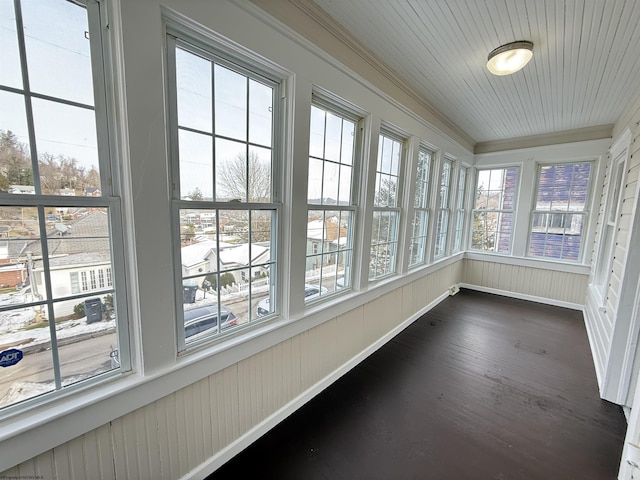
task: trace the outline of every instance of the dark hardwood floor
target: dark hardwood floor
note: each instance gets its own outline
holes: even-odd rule
[[[518,479],[565,480],[616,479],[626,426],[621,408],[600,399],[581,312],[462,289],[435,308],[251,446],[211,475],[208,479],[392,479]]]

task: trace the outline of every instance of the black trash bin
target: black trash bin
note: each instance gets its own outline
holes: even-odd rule
[[[86,318],[87,323],[90,323],[102,321],[102,302],[100,298],[95,298],[93,299],[89,299],[84,301],[85,307],[85,312]]]
[[[187,286],[183,286],[183,303],[195,303],[196,299],[196,292],[199,286],[195,285],[185,285]]]

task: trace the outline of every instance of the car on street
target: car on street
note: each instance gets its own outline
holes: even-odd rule
[[[212,305],[202,306],[187,310],[184,313],[185,340],[194,340],[194,337],[204,336],[218,325],[218,305]],[[238,318],[229,308],[224,305],[219,305],[220,315],[220,331],[227,329],[238,324]],[[117,349],[110,351],[111,364],[111,368],[116,368],[120,367],[119,351]]]
[[[328,293],[328,289],[324,287],[320,287],[315,285],[309,284],[305,284],[305,301],[306,301],[324,294]],[[270,307],[270,298],[265,298],[258,303],[257,310],[257,316],[259,317],[267,315],[273,312]]]

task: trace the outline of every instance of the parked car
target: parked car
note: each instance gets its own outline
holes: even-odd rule
[[[189,339],[203,332],[206,332],[217,325],[218,315],[218,305],[208,305],[186,310],[184,313],[185,339]],[[226,306],[220,304],[220,331],[229,328],[237,324],[238,320],[235,314]],[[120,368],[119,350],[115,349],[110,352],[111,364],[111,368]]]
[[[195,335],[215,327],[218,322],[218,305],[208,305],[184,311],[185,327],[185,340]],[[235,314],[226,306],[220,304],[220,330],[226,329],[237,324],[238,320]]]
[[[325,294],[329,291],[327,288],[309,284],[305,284],[305,301],[321,295],[321,294]],[[264,316],[272,312],[270,306],[270,298],[265,298],[258,303],[257,310],[257,316],[259,317]]]

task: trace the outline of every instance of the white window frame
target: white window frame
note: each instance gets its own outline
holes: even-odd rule
[[[503,202],[499,208],[478,208],[474,199],[471,211],[471,228],[469,228],[473,237],[473,225],[474,219],[477,213],[496,213],[500,215],[507,214],[511,214],[513,218],[512,227],[509,238],[509,247],[508,252],[499,252],[498,249],[499,242],[496,241],[492,250],[486,250],[482,248],[474,248],[472,238],[468,243],[469,251],[499,254],[504,255],[511,255],[513,251],[514,236],[514,232],[516,228],[517,217],[516,216],[519,181],[521,173],[521,167],[513,165],[509,165],[502,167],[487,167],[477,168],[475,174],[474,191],[474,195],[477,195],[480,172],[485,171],[503,171],[503,183],[501,191],[501,196],[505,194],[504,178],[506,178],[507,170],[512,169],[516,169],[516,177],[514,191],[513,205],[511,209],[505,209]],[[500,233],[499,229],[496,233]]]
[[[324,292],[321,288],[319,296],[305,297],[305,303],[316,303],[321,299],[325,299],[335,293],[341,293],[351,290],[354,282],[353,273],[355,271],[353,263],[359,253],[355,249],[354,239],[357,232],[358,219],[357,215],[358,203],[356,199],[360,198],[359,185],[361,167],[362,135],[365,114],[360,110],[337,99],[331,94],[317,90],[312,93],[311,108],[315,107],[354,124],[354,134],[352,152],[349,204],[345,205],[335,204],[325,204],[323,197],[320,204],[314,203],[307,203],[307,219],[310,212],[316,212],[326,221],[326,212],[339,212],[349,217],[347,229],[347,243],[344,249],[336,252],[343,252],[343,257],[346,265],[341,286],[336,279],[335,290]],[[306,254],[305,265],[309,262],[311,257],[319,256],[321,259],[323,253],[316,242],[313,242],[312,255]],[[313,157],[323,162],[323,168],[328,162],[342,166],[342,162],[334,162],[327,159],[323,157]],[[324,264],[320,261],[320,277],[324,278],[323,272]],[[310,151],[309,159],[313,158]],[[326,139],[326,124],[325,126],[325,141]]]
[[[465,244],[466,237],[465,232],[467,207],[466,209],[468,187],[469,183],[469,172],[471,171],[470,167],[461,164],[458,172],[456,194],[456,211],[453,236],[452,253],[457,253],[462,251]]]
[[[451,225],[451,221],[452,181],[455,177],[456,160],[445,155],[441,157],[438,179],[437,205],[434,217],[435,228],[433,252],[434,261],[445,258],[448,254]],[[449,165],[449,173],[446,179],[446,184],[444,183],[445,179],[444,175],[445,169],[445,165]],[[441,217],[445,220],[445,224],[442,229]],[[443,194],[443,189],[447,191]]]
[[[418,149],[418,157],[416,160],[416,168],[415,193],[413,203],[413,222],[410,226],[411,229],[408,255],[409,259],[408,267],[412,269],[429,262],[429,240],[430,224],[432,220],[432,207],[431,203],[432,191],[432,173],[435,160],[435,152],[426,146],[420,145]],[[420,154],[426,158],[427,165],[426,169],[420,170]],[[414,249],[418,249],[419,253],[414,256]],[[424,223],[418,218],[423,217]],[[414,257],[415,261],[411,262]]]
[[[374,192],[378,190],[376,186],[381,182],[383,175],[395,177],[396,181],[395,205],[377,205],[374,197],[372,212],[373,219],[377,215],[388,215],[390,226],[393,224],[393,229],[391,233],[391,238],[385,243],[390,246],[392,252],[389,261],[388,267],[382,275],[372,275],[371,263],[375,261],[372,254],[376,235],[373,229],[376,221],[372,219],[371,246],[371,252],[369,256],[368,281],[373,282],[392,276],[397,273],[400,254],[399,249],[401,245],[400,241],[401,231],[400,233],[401,224],[403,189],[404,168],[407,138],[395,132],[391,127],[387,127],[383,125],[380,130],[378,138],[378,158],[376,162],[375,175]],[[384,141],[385,137],[399,144],[398,164],[397,175],[388,174],[379,170]],[[382,241],[376,244],[381,245]],[[392,221],[392,216],[396,217]]]
[[[595,168],[595,162],[591,160],[575,160],[575,161],[556,163],[538,163],[536,166],[536,172],[532,200],[532,204],[530,216],[527,247],[526,254],[529,258],[536,259],[574,264],[578,264],[582,263],[585,253],[586,240],[589,234],[589,230],[592,195],[596,175]],[[585,195],[585,200],[584,209],[579,211],[559,210],[540,210],[536,209],[537,200],[541,174],[543,167],[556,167],[568,165],[578,165],[581,164],[590,164],[589,177],[589,183]],[[583,222],[580,235],[581,235],[579,251],[578,257],[574,260],[570,259],[553,257],[544,255],[535,255],[531,253],[531,248],[532,236],[536,214],[551,215],[583,215]]]
[[[282,167],[282,138],[284,127],[282,103],[284,99],[284,78],[244,50],[236,49],[200,35],[187,27],[172,22],[166,25],[167,79],[169,157],[173,189],[171,193],[174,258],[176,334],[178,353],[192,351],[203,344],[214,343],[227,336],[257,325],[274,315],[258,318],[253,308],[249,313],[251,321],[239,327],[228,330],[213,329],[210,335],[199,336],[189,343],[185,341],[183,298],[184,280],[191,278],[182,276],[180,242],[180,211],[186,209],[196,209],[216,212],[216,232],[222,232],[218,212],[225,211],[252,212],[272,212],[270,258],[268,262],[270,272],[269,301],[274,314],[280,313],[279,299],[282,295],[277,251],[279,247],[278,236],[282,208],[280,171]],[[250,79],[257,79],[273,88],[271,191],[271,202],[188,200],[181,198],[178,132],[180,128],[178,124],[176,67],[175,52],[178,47],[219,65],[236,71]],[[262,264],[221,271],[219,258],[216,254],[218,265],[217,274],[241,271],[264,266]],[[249,221],[249,251],[251,251],[251,221]],[[220,289],[217,289],[217,305],[221,306]],[[250,287],[248,303],[252,306],[252,295]],[[218,136],[214,130],[210,135],[214,139]],[[220,236],[216,235],[216,241],[219,249]],[[247,136],[246,145],[251,143]],[[191,275],[195,278],[203,275]],[[222,316],[219,309],[218,317]]]
[[[113,110],[114,90],[109,80],[112,74],[110,45],[102,36],[108,27],[108,13],[103,0],[87,0],[72,2],[86,8],[89,31],[87,37],[90,41],[91,68],[94,96],[94,105],[88,105],[33,91],[29,85],[29,74],[21,9],[16,12],[18,43],[23,83],[21,88],[0,86],[0,90],[21,95],[24,99],[35,195],[0,193],[0,205],[11,207],[32,207],[37,209],[42,252],[43,273],[46,287],[46,297],[29,305],[40,305],[48,311],[48,318],[55,318],[53,303],[72,300],[83,301],[87,296],[88,285],[85,280],[79,287],[79,291],[63,297],[56,297],[52,291],[47,237],[46,212],[54,208],[87,208],[104,209],[108,212],[109,235],[111,250],[111,263],[115,277],[115,282],[102,292],[113,296],[116,322],[117,347],[120,352],[120,362],[118,367],[69,385],[62,384],[56,327],[54,322],[49,322],[54,387],[52,391],[3,407],[0,417],[16,415],[66,396],[84,391],[90,386],[100,384],[114,378],[131,369],[131,362],[126,290],[124,234],[120,195],[121,189],[117,156],[116,123]],[[68,196],[43,194],[39,170],[38,155],[32,103],[32,99],[42,99],[59,104],[95,111],[98,158],[101,186],[101,196]],[[16,0],[13,5],[20,6],[22,0]]]

